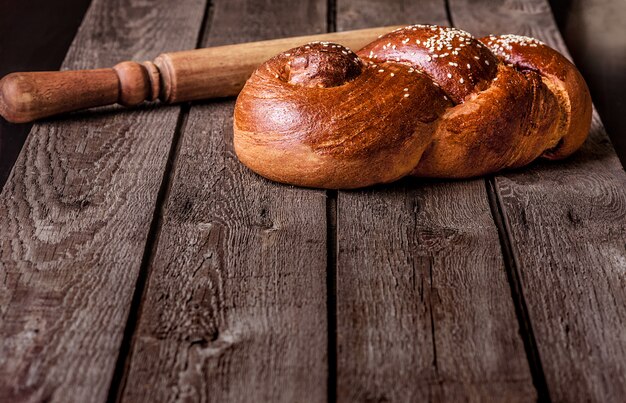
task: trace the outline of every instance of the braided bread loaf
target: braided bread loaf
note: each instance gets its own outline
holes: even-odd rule
[[[277,55],[259,67],[248,80],[237,100],[234,117],[234,146],[239,159],[252,170],[272,180],[300,186],[327,188],[354,188],[393,181],[407,175],[444,178],[467,178],[525,165],[538,158],[561,159],[573,153],[584,142],[590,126],[592,105],[588,89],[580,73],[563,55],[534,39],[511,35],[493,36],[477,39],[458,29],[426,25],[412,25],[386,34],[355,53],[340,45],[331,43],[311,43]]]

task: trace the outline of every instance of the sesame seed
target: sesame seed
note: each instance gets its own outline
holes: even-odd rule
[[[406,94],[404,94],[404,96],[405,98],[410,96],[409,95],[408,93]]]
[[[461,77],[459,81],[461,84],[464,83],[464,79],[462,78]]]
[[[289,53],[285,53],[284,55],[288,57],[288,56],[292,55]]]
[[[396,75],[392,72],[391,74],[390,72],[390,76],[393,77]]]
[[[379,69],[378,72],[380,73],[384,72],[384,69]]]
[[[473,57],[477,60],[479,60],[481,59],[477,56],[475,56]]]
[[[447,76],[448,78],[452,78],[452,74],[450,73],[448,73]]]
[[[486,65],[490,65],[489,64],[488,60],[486,60],[484,61]]]
[[[468,62],[467,67],[469,70],[471,67],[471,66]]]
[[[403,91],[407,92],[408,90],[408,88],[404,88]]]

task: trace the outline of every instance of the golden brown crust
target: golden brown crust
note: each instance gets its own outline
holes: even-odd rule
[[[573,64],[557,51],[534,39],[513,35],[491,36],[480,39],[502,60],[511,64],[519,70],[530,70],[536,72],[544,77],[547,84],[562,104],[563,112],[559,117],[563,124],[559,131],[560,138],[558,144],[547,149],[542,156],[549,159],[561,159],[570,155],[582,145],[587,137],[590,125],[592,112],[592,103],[588,88],[581,74]]]
[[[478,40],[461,30],[427,25],[415,25],[391,32],[354,53],[340,45],[331,43],[312,43],[280,54],[260,66],[248,81],[238,98],[234,115],[235,149],[241,161],[256,172],[272,180],[302,186],[328,188],[354,188],[393,181],[409,174],[428,177],[465,178],[523,166],[541,156],[552,159],[564,158],[576,150],[586,138],[591,118],[591,101],[584,81],[574,66],[557,52],[535,40],[516,36],[492,36]]]

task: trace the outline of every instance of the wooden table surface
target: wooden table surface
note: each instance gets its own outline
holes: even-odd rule
[[[146,106],[133,110],[103,108],[35,124],[0,196],[0,401],[90,402],[137,401],[274,401],[297,402],[338,401],[575,401],[618,402],[626,396],[626,177],[597,115],[584,148],[565,162],[539,162],[523,169],[469,181],[403,180],[395,184],[356,191],[321,191],[284,186],[262,179],[237,162],[232,143],[233,98],[167,107]],[[127,59],[150,60],[160,52],[338,30],[418,22],[457,26],[474,34],[509,33],[532,35],[567,54],[546,0],[426,0],[418,1],[332,0],[280,1],[248,0],[93,0],[64,60],[62,69],[105,67]]]

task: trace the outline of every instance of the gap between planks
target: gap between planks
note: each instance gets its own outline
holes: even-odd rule
[[[523,343],[533,383],[537,393],[537,402],[551,402],[546,379],[526,303],[521,284],[517,261],[512,247],[510,235],[500,199],[496,189],[494,176],[492,175],[484,179],[489,206],[493,220],[496,226],[508,282],[519,328],[519,333]],[[446,15],[451,27],[455,26],[450,4],[450,0],[444,0]]]
[[[337,206],[338,190],[327,190],[326,195],[327,199],[326,203],[327,249],[326,293],[327,297],[327,332],[328,336],[327,345],[327,358],[328,370],[327,393],[327,403],[333,403],[337,401],[337,292]],[[327,0],[327,32],[336,32],[337,6],[337,0]]]
[[[444,0],[444,5],[446,16],[447,19],[451,27],[453,27],[455,26],[454,21],[452,17],[452,14],[450,4],[450,0]]]
[[[491,176],[485,179],[485,186],[491,212],[495,224],[497,228],[507,277],[518,323],[520,336],[523,342],[534,386],[537,392],[537,401],[542,402],[551,402],[547,384],[528,310],[521,283],[517,260],[511,244],[511,238],[499,195],[495,183],[495,177]]]
[[[141,307],[144,296],[145,287],[149,276],[149,268],[152,262],[158,244],[158,240],[162,226],[162,220],[165,203],[169,196],[171,187],[171,178],[175,168],[175,163],[181,144],[180,139],[185,128],[190,107],[188,103],[181,107],[164,173],[157,197],[156,203],[139,271],[123,336],[117,359],[107,400],[108,403],[118,402],[125,387],[126,374],[130,363],[133,338],[141,312]]]
[[[328,335],[327,348],[328,365],[327,402],[332,403],[337,401],[337,197],[338,193],[335,189],[327,191],[326,210],[327,238],[327,271],[326,275],[327,297],[327,331]]]
[[[150,273],[150,267],[156,252],[162,227],[165,206],[171,192],[172,180],[177,161],[191,106],[190,102],[181,105],[164,172],[157,198],[135,287],[128,316],[107,399],[107,403],[119,402],[126,385],[126,379],[131,359],[131,354],[134,335],[141,313],[145,290]],[[212,18],[213,0],[207,0],[205,6],[202,20],[196,41],[195,48],[200,48],[209,30]]]

